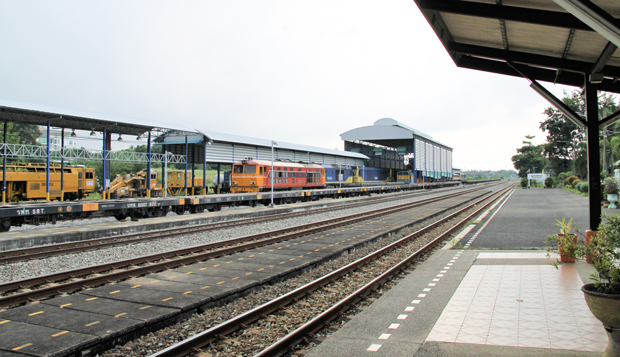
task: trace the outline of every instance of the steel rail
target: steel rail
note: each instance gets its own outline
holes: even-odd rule
[[[310,293],[363,266],[369,262],[427,232],[459,215],[468,209],[493,196],[499,197],[512,187],[507,187],[492,195],[483,198],[395,242],[299,288],[224,322],[154,354],[149,357],[180,357],[196,351],[200,348],[254,322],[286,305],[299,300]],[[313,332],[322,327],[325,322],[333,319],[336,315],[328,315],[324,313],[311,320],[312,324],[308,326],[304,325],[293,332],[291,337],[287,336],[277,342],[278,346],[273,345],[266,350],[286,348],[295,340],[308,333]],[[408,263],[401,263],[397,265],[399,271],[405,266],[410,265],[413,259],[426,252],[443,239],[490,205],[495,200],[492,200],[439,236],[405,260]],[[387,280],[392,273],[386,272],[354,293],[353,296],[360,297],[369,293],[371,287],[376,287],[383,281]],[[336,307],[332,307],[327,311],[336,312],[343,311],[340,302]],[[356,298],[345,298],[348,301]]]
[[[500,198],[501,194],[505,193],[511,188],[506,188],[498,193],[497,197],[489,202],[431,241],[385,272],[368,283],[364,286],[343,299],[333,306],[287,335],[256,355],[255,357],[277,356],[303,339],[303,337],[313,333],[319,330],[342,313],[361,300],[415,262],[420,256],[430,251],[438,244],[448,237],[454,232],[469,223],[470,219],[478,215],[490,205]]]
[[[395,206],[389,209],[382,209],[308,224],[239,238],[181,249],[152,255],[93,266],[6,283],[0,285],[0,292],[5,292],[31,288],[40,285],[54,283],[53,285],[0,297],[0,307],[12,306],[37,299],[46,298],[60,294],[72,292],[101,285],[106,283],[169,269],[202,261],[292,239],[297,237],[378,217],[407,208],[411,208],[439,201],[480,190],[476,189],[442,196]],[[248,241],[252,242],[220,249],[216,248]],[[256,239],[277,235],[278,236],[262,240]],[[94,276],[76,280],[76,278],[90,275]],[[149,265],[136,267],[148,263]]]
[[[185,234],[199,233],[211,230],[254,224],[276,220],[328,212],[338,210],[358,207],[370,204],[375,204],[408,198],[408,196],[421,195],[417,192],[388,198],[378,198],[370,202],[347,203],[335,206],[319,208],[307,211],[282,213],[260,217],[238,219],[229,221],[199,224],[188,227],[177,227],[145,232],[125,234],[124,235],[71,242],[5,251],[0,252],[0,264],[6,264],[67,254],[78,252],[95,250],[117,246],[137,243],[159,239],[163,239]],[[430,193],[423,193],[422,196]]]

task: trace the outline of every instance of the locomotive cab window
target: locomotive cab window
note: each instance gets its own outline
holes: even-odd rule
[[[83,173],[82,172],[78,172],[78,179],[82,179],[83,177]]]
[[[256,172],[256,165],[246,165],[245,168],[244,173],[249,174],[255,174]]]
[[[241,165],[234,165],[233,169],[233,173],[235,174],[239,174],[243,173],[243,166]]]
[[[94,173],[92,172],[86,172],[85,175],[86,179],[94,179]]]

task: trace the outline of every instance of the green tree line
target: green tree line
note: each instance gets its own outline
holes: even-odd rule
[[[566,118],[563,113],[554,107],[549,107],[544,110],[545,120],[541,121],[539,127],[546,135],[546,142],[539,145],[533,145],[531,141],[535,136],[526,136],[522,147],[516,149],[518,154],[511,157],[514,165],[520,177],[527,177],[528,171],[532,173],[545,172],[557,176],[561,173],[569,173],[585,181],[588,177],[587,158],[587,145],[584,128],[578,126]],[[614,162],[620,160],[620,121],[599,132],[601,155],[601,169],[613,176]],[[598,109],[599,119],[603,118],[620,110],[615,97],[609,94],[601,93],[598,98]],[[585,117],[585,98],[579,90],[571,93],[565,93],[561,101],[579,115]]]

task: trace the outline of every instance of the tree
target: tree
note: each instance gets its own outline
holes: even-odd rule
[[[526,136],[527,140],[523,141],[523,146],[517,149],[518,154],[513,156],[512,159],[515,169],[519,171],[519,177],[527,177],[528,169],[531,173],[538,171],[540,173],[547,163],[547,161],[543,155],[543,145],[533,145],[531,141],[535,136]]]
[[[543,146],[543,153],[548,159],[555,173],[570,171],[574,171],[573,163],[577,156],[578,145],[585,139],[585,129],[578,126],[571,121],[567,119],[563,113],[554,107],[548,107],[543,112],[548,118],[544,121],[540,122],[540,128],[543,132],[547,132],[547,142]],[[561,101],[578,114],[584,115],[585,111],[585,99],[580,92],[575,91],[569,95],[565,92]]]
[[[585,128],[580,127],[568,120],[562,112],[553,107],[548,107],[543,112],[548,118],[540,123],[540,128],[543,132],[547,132],[547,141],[544,145],[543,152],[548,159],[555,173],[570,171],[582,178],[587,178],[587,150],[585,144]],[[603,136],[600,145],[602,152],[600,165],[612,163],[613,158],[620,158],[620,141],[613,137],[613,131],[611,131],[612,136],[607,139]],[[585,118],[585,98],[582,92],[576,90],[569,94],[565,92],[562,102],[579,115]],[[603,118],[619,110],[612,95],[604,93],[598,93],[598,118]],[[613,126],[620,134],[620,123]]]
[[[36,141],[42,134],[37,125],[8,122],[7,125],[7,143],[13,144],[34,145],[38,145]],[[0,139],[4,139],[4,125],[0,125]]]

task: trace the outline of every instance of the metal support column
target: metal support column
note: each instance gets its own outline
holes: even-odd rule
[[[207,141],[205,137],[203,148],[203,183],[201,192],[202,196],[207,194],[207,178],[206,174],[207,158]]]
[[[148,156],[147,167],[146,186],[147,184],[146,191],[146,197],[151,197],[151,166],[152,160],[151,139],[151,133],[149,130],[148,134],[147,143]]]
[[[585,97],[586,99],[587,135],[588,174],[589,194],[590,230],[597,231],[601,220],[601,208],[600,199],[601,195],[600,178],[600,153],[599,134],[597,86],[588,80],[586,75]]]
[[[46,172],[46,201],[50,202],[50,147],[50,121],[47,121],[47,139],[46,160],[46,165],[47,163]]]
[[[415,136],[413,136],[413,180],[414,182],[412,183],[416,183],[418,182],[417,178],[417,174],[416,155],[416,143]]]
[[[107,193],[107,198],[110,199],[112,194],[110,185],[111,183],[110,177],[111,175],[111,164],[109,156],[110,150],[111,152],[112,133],[107,132],[107,128],[103,127],[103,161],[104,165],[103,167],[104,193]]]
[[[187,196],[188,194],[188,181],[187,177],[188,173],[188,164],[189,160],[188,149],[188,138],[189,137],[185,136],[185,172],[184,179],[185,177],[184,190],[184,195]]]
[[[8,124],[5,120],[4,125],[4,132],[3,137],[4,135],[3,141],[4,145],[3,154],[3,181],[2,200],[2,204],[6,203],[6,193],[7,189],[6,178],[6,162],[7,138],[7,134]]]
[[[60,201],[64,201],[64,147],[65,143],[64,142],[64,136],[65,132],[63,127],[61,130],[61,163],[60,184]],[[80,182],[79,179],[78,182]]]
[[[167,184],[168,186],[167,168],[168,154],[166,145],[163,145],[162,150],[164,154],[164,161],[162,175],[162,183],[163,197],[167,197]]]
[[[106,152],[107,154],[106,145],[107,144],[106,137],[107,137],[106,128],[103,128],[103,133],[102,160],[102,193],[103,199],[110,198],[108,197],[107,196],[107,174],[106,176],[107,171]]]
[[[191,158],[192,156],[191,171],[191,177],[192,175],[191,182],[191,195],[195,195],[195,150],[195,143],[193,147],[192,146]]]

